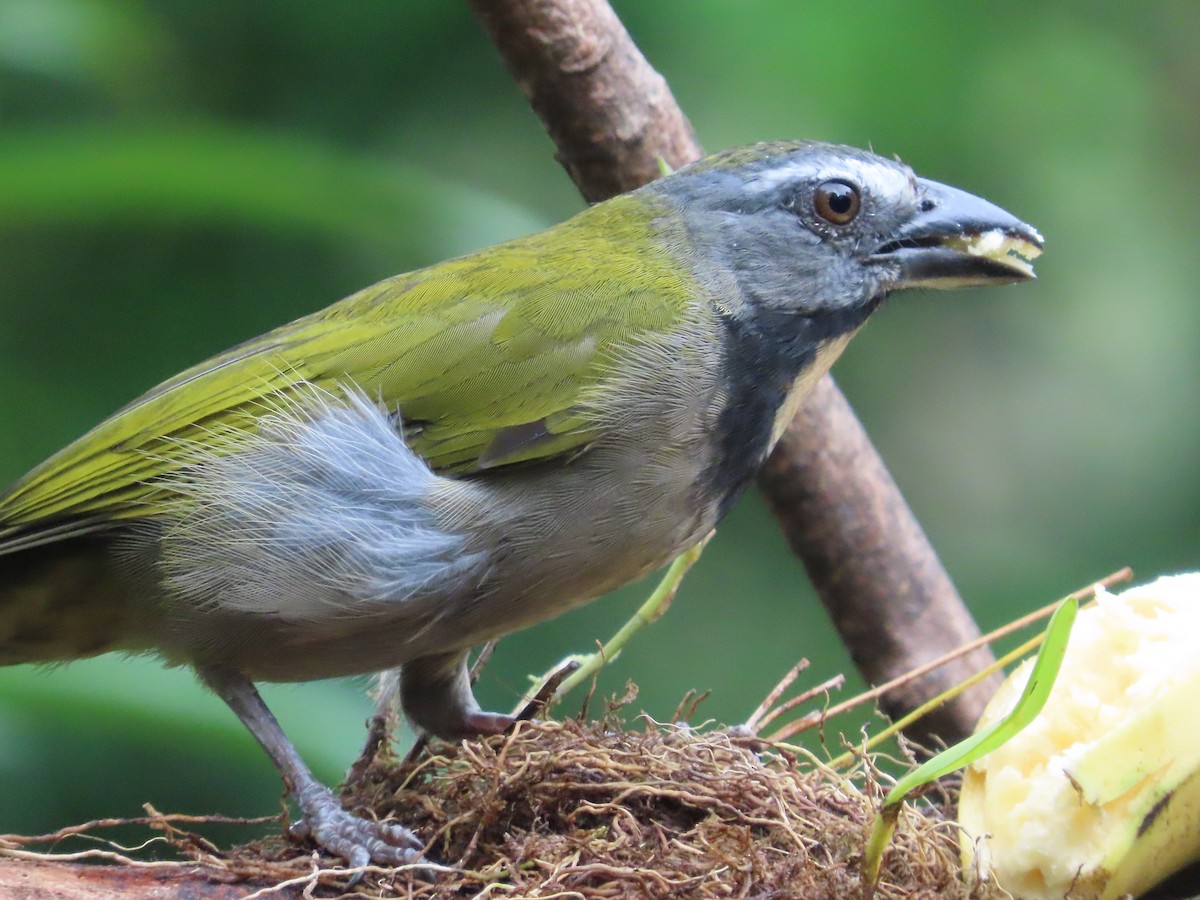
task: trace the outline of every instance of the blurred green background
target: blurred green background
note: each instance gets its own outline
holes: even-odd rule
[[[838,140],[901,156],[921,173],[982,194],[1038,226],[1049,239],[1036,284],[960,295],[906,294],[885,309],[837,366],[836,373],[980,622],[991,627],[1128,563],[1143,577],[1200,567],[1199,353],[1200,199],[1200,6],[1191,1],[1071,6],[1024,0],[1003,5],[879,0],[873,4],[624,0],[616,6],[652,62],[667,76],[707,148],[792,136]],[[0,0],[0,482],[10,481],[135,395],[191,363],[384,277],[562,220],[581,206],[541,129],[463,5],[445,0],[187,0]],[[136,815],[143,800],[172,811],[262,814],[278,809],[279,781],[231,713],[183,672],[148,661],[106,658],[50,670],[0,669],[0,831],[34,832],[101,815]],[[689,688],[714,690],[700,715],[739,722],[799,656],[814,660],[809,683],[851,668],[800,570],[755,495],[731,515],[666,618],[636,641],[600,683],[606,693],[633,679],[642,687],[637,707],[666,719]],[[509,708],[532,674],[614,632],[649,588],[642,585],[503,642],[478,691],[486,706]],[[363,680],[268,688],[268,700],[321,777],[336,781],[355,754],[369,708]]]

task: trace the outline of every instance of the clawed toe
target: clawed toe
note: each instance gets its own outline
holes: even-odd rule
[[[328,851],[345,859],[352,868],[373,863],[382,866],[396,866],[410,864],[420,860],[422,843],[413,832],[397,823],[376,821],[352,814],[343,809],[330,791],[320,795],[307,798],[302,819],[291,827],[290,834],[297,839],[309,839]]]

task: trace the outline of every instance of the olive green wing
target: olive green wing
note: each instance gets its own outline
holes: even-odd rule
[[[0,498],[0,553],[18,544],[66,537],[99,522],[154,514],[157,479],[182,466],[198,442],[216,453],[234,444],[268,412],[320,390],[355,385],[404,419],[406,440],[436,470],[449,473],[485,470],[582,451],[603,429],[596,416],[622,347],[665,340],[682,325],[696,289],[644,233],[639,244],[617,230],[580,227],[580,220],[601,210],[600,206],[555,230],[377,284],[326,309],[234,348],[166,382],[121,410],[25,477]],[[570,259],[570,266],[548,275],[547,258]]]

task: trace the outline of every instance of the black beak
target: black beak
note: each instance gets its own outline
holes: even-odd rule
[[[920,211],[872,255],[875,260],[899,262],[899,273],[891,289],[914,287],[952,288],[961,286],[1012,283],[1035,278],[1031,261],[1041,253],[1044,241],[1037,231],[1002,209],[972,194],[927,179],[917,179],[921,200]]]

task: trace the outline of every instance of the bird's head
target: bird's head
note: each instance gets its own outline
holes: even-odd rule
[[[682,215],[701,274],[711,260],[710,276],[733,274],[743,299],[759,311],[838,319],[859,323],[890,292],[910,287],[944,288],[1023,281],[1034,277],[1031,262],[1041,251],[1042,239],[1035,229],[996,206],[967,192],[916,176],[908,166],[859,149],[821,143],[762,143],[717,154],[656,182],[653,188]]]

